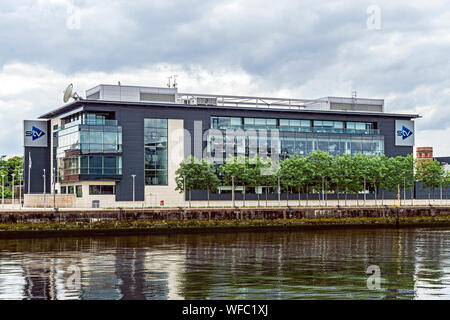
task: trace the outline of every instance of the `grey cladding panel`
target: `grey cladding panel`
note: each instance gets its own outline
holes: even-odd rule
[[[354,110],[363,111],[382,112],[382,105],[376,105],[362,104],[358,104],[354,106],[350,104],[338,103],[331,103],[330,108],[332,110],[343,110],[350,111]]]
[[[86,99],[95,100],[101,99],[100,98],[100,92],[96,92],[96,93],[90,95],[86,97]]]
[[[167,94],[147,93],[140,92],[140,100],[143,101],[163,102],[175,102],[175,95]]]

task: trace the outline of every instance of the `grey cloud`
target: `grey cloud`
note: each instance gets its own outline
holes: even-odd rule
[[[194,77],[196,68],[242,70],[252,76],[263,92],[288,92],[297,97],[311,98],[328,95],[349,95],[353,89],[361,96],[386,98],[389,111],[417,112],[427,106],[434,109],[420,120],[422,129],[433,129],[437,124],[450,126],[449,95],[441,93],[450,88],[448,55],[450,51],[449,22],[450,6],[443,2],[411,1],[365,1],[355,0],[333,1],[224,1],[218,0],[166,1],[108,1],[4,0],[0,9],[0,67],[16,62],[28,64],[40,64],[65,75],[99,72],[111,73],[126,70],[137,70],[161,63],[177,65]],[[381,30],[367,30],[367,7],[376,3],[381,8]],[[73,30],[66,28],[69,4],[81,9],[81,28]],[[244,87],[238,94],[246,94]]]

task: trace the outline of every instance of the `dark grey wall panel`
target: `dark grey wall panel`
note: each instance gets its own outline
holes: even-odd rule
[[[116,185],[116,201],[132,201],[133,196],[132,174],[136,174],[135,183],[135,201],[144,201],[144,121],[142,111],[138,109],[134,110],[129,110],[119,109],[116,113],[116,118],[122,127],[122,141],[123,145],[122,162],[122,179]]]
[[[51,156],[50,151],[51,141],[51,137],[50,121],[47,122],[47,132],[50,134],[47,134],[48,147],[24,147],[24,193],[28,193],[28,186],[29,182],[28,179],[29,153],[31,154],[32,166],[30,173],[30,178],[31,182],[30,187],[30,193],[43,193],[44,187],[43,170],[46,169],[46,192],[49,193],[51,192],[51,175],[50,166]]]

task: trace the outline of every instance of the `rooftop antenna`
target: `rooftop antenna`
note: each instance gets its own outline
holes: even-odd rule
[[[177,84],[176,79],[177,75],[173,75],[173,81],[174,79],[173,84],[173,88],[177,88]]]
[[[172,76],[170,76],[169,78],[168,76],[168,80],[167,87],[170,88],[171,86],[171,80]]]
[[[357,91],[352,91],[352,110],[356,110],[356,103],[357,95]]]
[[[72,83],[68,85],[64,91],[63,100],[65,104],[70,98],[72,98],[75,100],[81,100],[81,97],[75,92],[73,92],[73,85]]]

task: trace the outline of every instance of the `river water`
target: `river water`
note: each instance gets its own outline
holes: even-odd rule
[[[235,233],[183,234],[139,236],[60,238],[0,240],[0,299],[450,299],[450,228],[435,228],[393,229],[354,229]]]

